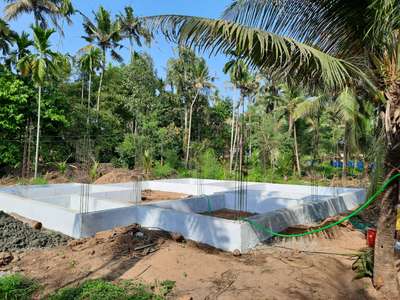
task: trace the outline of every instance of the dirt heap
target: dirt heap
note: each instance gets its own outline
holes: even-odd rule
[[[136,180],[140,176],[144,176],[140,173],[141,172],[124,169],[114,169],[110,171],[107,171],[109,170],[98,172],[100,173],[100,177],[95,181],[95,184],[106,184],[119,183],[123,183],[132,181]]]
[[[1,211],[0,212],[0,252],[7,251],[12,251],[25,249],[40,248],[52,247],[66,244],[70,238],[64,235],[46,230],[38,230],[34,229],[29,225],[18,220]]]

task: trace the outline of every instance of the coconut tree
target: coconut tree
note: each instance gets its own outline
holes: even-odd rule
[[[356,94],[351,90],[346,88],[339,95],[336,99],[331,108],[336,112],[337,122],[342,126],[344,130],[343,135],[343,177],[347,177],[347,167],[350,153],[360,150],[360,141],[363,135],[365,127],[365,118],[360,109],[360,105],[357,98]]]
[[[3,55],[7,55],[10,51],[15,39],[16,33],[11,30],[9,26],[4,20],[0,19],[0,51],[1,51]]]
[[[134,9],[130,6],[126,6],[124,9],[124,13],[120,13],[118,16],[118,20],[120,24],[121,30],[123,34],[123,37],[129,39],[130,49],[130,54],[132,59],[134,56],[134,43],[140,47],[142,46],[142,42],[143,40],[146,44],[150,44],[152,39],[152,35],[150,31],[146,28],[141,20],[134,15]]]
[[[84,22],[83,24],[86,34],[83,38],[91,44],[96,44],[101,49],[102,55],[102,62],[99,87],[98,90],[96,110],[100,111],[100,102],[103,80],[106,67],[106,60],[108,50],[112,56],[111,57],[119,62],[122,62],[122,57],[115,50],[122,47],[120,43],[122,37],[120,33],[121,29],[119,22],[112,19],[110,13],[102,6],[100,6],[97,12],[93,12],[94,18],[93,23],[88,17],[84,16]]]
[[[41,114],[42,90],[46,80],[50,76],[58,74],[60,70],[59,66],[59,62],[61,62],[61,55],[51,50],[50,39],[52,35],[55,31],[52,29],[44,29],[38,26],[32,26],[34,42],[34,53],[25,56],[19,61],[17,66],[20,70],[23,76],[30,75],[38,89],[37,116],[36,141],[35,158],[34,177],[37,178],[38,167],[39,149],[40,136]]]
[[[12,20],[16,19],[23,14],[33,14],[35,22],[35,26],[39,26],[43,28],[48,28],[48,18],[56,28],[62,33],[62,29],[60,25],[59,21],[63,19],[67,20],[68,24],[72,22],[71,17],[74,12],[74,9],[70,0],[4,0],[8,3],[5,7],[4,12],[6,20]]]
[[[297,0],[236,0],[224,13],[222,19],[216,20],[204,18],[181,16],[169,16],[153,17],[148,19],[151,23],[159,28],[170,38],[182,44],[216,52],[231,50],[237,51],[245,57],[250,66],[256,67],[291,85],[302,85],[310,89],[321,88],[332,93],[340,93],[344,88],[366,86],[383,109],[382,113],[386,139],[385,173],[387,178],[399,173],[397,166],[400,160],[400,73],[400,4],[398,0],[321,0],[317,1]],[[395,207],[398,202],[398,184],[393,184],[385,192],[382,197],[375,256],[374,281],[388,298],[393,299],[398,298],[400,289],[395,270],[393,253],[396,213]]]

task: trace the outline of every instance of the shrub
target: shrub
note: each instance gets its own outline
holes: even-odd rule
[[[170,166],[169,162],[165,162],[164,164],[161,164],[161,162],[157,161],[154,165],[152,172],[155,177],[163,178],[168,177],[176,173],[176,170]]]
[[[213,149],[207,149],[200,155],[197,168],[198,168],[200,175],[201,178],[214,179],[223,179],[224,177],[224,169],[220,162],[218,160]]]
[[[131,169],[138,166],[141,162],[140,161],[143,155],[143,151],[144,139],[142,136],[133,136],[130,134],[126,134],[123,142],[118,146],[116,150],[119,155],[119,159],[122,165]]]
[[[28,300],[32,299],[32,295],[38,290],[39,286],[36,282],[25,277],[19,274],[15,274],[6,276],[0,278],[0,299],[15,300]]]
[[[89,175],[91,182],[93,182],[98,178],[98,174],[99,162],[95,161],[94,161],[92,166],[91,167],[89,171]]]
[[[176,151],[170,150],[166,150],[164,153],[164,155],[166,163],[168,163],[170,167],[174,169],[178,169],[181,165],[181,161]]]

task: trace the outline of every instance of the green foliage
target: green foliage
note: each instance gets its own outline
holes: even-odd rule
[[[68,166],[67,161],[65,161],[57,163],[57,170],[60,174],[65,175],[68,169]]]
[[[89,177],[92,183],[93,182],[97,180],[95,179],[97,179],[99,175],[98,174],[99,162],[95,161],[93,161],[93,163],[89,170]]]
[[[153,164],[153,160],[152,155],[150,151],[151,150],[145,150],[143,156],[143,167],[145,174],[149,174]]]
[[[126,134],[124,139],[122,143],[117,147],[117,153],[119,154],[119,158],[122,164],[127,167],[132,168],[137,167],[140,161],[142,154],[142,149],[143,138],[139,136],[134,136],[131,134]]]
[[[165,162],[163,165],[160,161],[156,161],[152,169],[152,173],[155,177],[160,178],[167,178],[175,174],[176,172],[176,170],[170,166],[169,162]]]
[[[22,179],[18,180],[17,184],[22,185],[47,185],[48,183],[47,179],[43,178],[45,177],[40,177],[29,179]]]
[[[2,138],[0,140],[0,166],[8,165],[9,166],[16,166],[22,157],[20,144],[21,138],[21,134],[24,130],[28,116],[29,102],[32,99],[34,92],[32,88],[17,77],[8,72],[0,72],[0,134]]]
[[[197,164],[197,173],[198,171],[201,178],[212,179],[223,179],[224,177],[224,170],[222,165],[217,158],[214,150],[212,149],[206,149],[205,151],[201,153]]]
[[[116,299],[121,300],[163,300],[172,290],[175,284],[173,281],[164,281],[154,286],[149,286],[131,281],[123,281],[115,284],[99,279],[95,280],[90,280],[75,288],[64,288],[58,291],[47,299],[50,300],[112,300]]]
[[[15,274],[11,275],[7,275],[0,278],[0,299],[11,300],[31,300],[34,293],[39,289],[39,285],[34,281],[27,278],[19,274]]]
[[[356,273],[354,279],[360,279],[366,277],[371,277],[371,279],[373,275],[374,259],[374,249],[372,248],[366,248],[359,253],[355,256],[355,260],[352,266],[353,271]]]

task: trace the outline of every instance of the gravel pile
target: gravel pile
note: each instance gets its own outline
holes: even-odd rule
[[[12,251],[26,249],[38,248],[53,247],[66,244],[70,238],[64,235],[47,230],[37,230],[26,224],[16,219],[1,211],[0,212],[0,252],[7,251]]]

